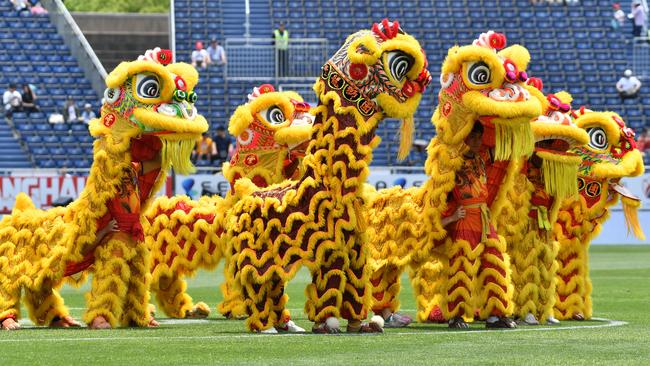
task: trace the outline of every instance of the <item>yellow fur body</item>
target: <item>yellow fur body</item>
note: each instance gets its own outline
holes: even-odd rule
[[[559,250],[557,258],[559,264],[556,302],[554,311],[556,319],[588,319],[592,317],[591,282],[589,277],[588,250],[590,241],[599,234],[603,224],[609,217],[609,207],[615,204],[621,195],[628,224],[633,230],[634,235],[642,238],[643,234],[635,213],[639,206],[638,199],[629,198],[618,193],[613,187],[622,177],[642,175],[644,170],[641,153],[627,145],[633,140],[634,136],[630,129],[626,127],[620,116],[612,112],[595,112],[582,109],[575,120],[578,126],[588,131],[592,137],[589,144],[577,152],[584,158],[578,174],[579,184],[579,195],[565,200],[562,204],[554,230],[555,240],[559,241]],[[595,129],[600,129],[605,137],[606,146],[598,145],[593,136]]]
[[[367,215],[364,211],[364,196],[362,192],[373,150],[380,141],[373,131],[385,116],[410,119],[422,96],[418,93],[401,100],[386,91],[429,74],[423,69],[425,61],[417,41],[409,35],[401,33],[383,41],[368,31],[360,31],[348,37],[345,44],[323,68],[323,74],[314,87],[320,103],[312,112],[316,117],[307,154],[303,161],[305,172],[299,180],[284,182],[266,189],[258,189],[245,179],[237,182],[235,190],[253,192],[236,203],[229,215],[226,255],[231,273],[244,296],[248,313],[247,325],[250,330],[265,330],[279,322],[286,300],[283,288],[303,264],[312,272],[312,283],[307,286],[305,311],[312,322],[323,323],[329,317],[343,317],[352,322],[366,318],[371,299],[366,244]],[[397,82],[388,71],[386,54],[398,50],[406,53],[413,59],[403,80]],[[377,78],[357,82],[349,80],[348,67],[352,63],[367,65],[369,73],[386,72],[390,84],[381,84]],[[369,103],[353,103],[341,95],[348,87],[364,93],[378,93],[374,110],[365,109]]]
[[[152,208],[146,215],[152,224],[146,236],[147,244],[152,253],[152,290],[156,295],[157,302],[169,317],[184,318],[195,306],[186,291],[185,276],[193,276],[198,269],[214,270],[223,256],[223,245],[221,236],[224,231],[224,218],[226,213],[239,198],[229,192],[225,198],[214,196],[193,200],[186,196],[162,197],[155,200]],[[300,144],[309,138],[310,124],[296,125],[299,117],[291,101],[303,102],[302,98],[296,92],[273,92],[271,86],[261,86],[272,90],[263,93],[250,102],[238,107],[229,122],[229,130],[238,140],[232,163],[224,163],[223,174],[232,185],[239,179],[259,177],[267,184],[278,183],[291,177],[286,176],[283,163],[290,153],[289,144]],[[240,317],[245,315],[245,309],[239,294],[232,291],[231,279],[227,278],[221,287],[225,299],[218,307],[219,312],[228,317]],[[287,120],[279,124],[272,124],[260,113],[271,108],[279,108]],[[255,154],[257,163],[253,165],[246,164],[244,158],[249,154]],[[262,141],[265,145],[244,149],[256,141]],[[264,140],[253,140],[253,133],[264,133],[259,138]],[[203,309],[208,307],[202,303],[198,303]]]
[[[144,326],[149,324],[149,315],[145,308],[148,302],[148,284],[149,252],[143,244],[122,232],[111,232],[95,247],[97,220],[107,214],[107,202],[114,197],[131,166],[130,146],[133,139],[144,133],[143,128],[155,133],[162,131],[161,169],[153,185],[150,196],[145,197],[141,205],[142,213],[151,202],[151,197],[164,183],[167,169],[172,165],[179,169],[190,170],[189,155],[185,141],[194,141],[199,134],[207,129],[207,123],[201,116],[195,115],[192,121],[159,114],[148,110],[151,104],[169,101],[174,90],[174,79],[170,71],[184,77],[189,91],[195,86],[199,76],[191,66],[184,64],[172,64],[166,67],[148,60],[121,63],[107,78],[107,85],[132,103],[133,119],[129,120],[111,104],[102,106],[102,117],[90,122],[90,133],[95,137],[93,161],[85,188],[77,199],[67,207],[44,210],[35,209],[25,194],[19,195],[16,208],[12,214],[3,218],[0,227],[0,319],[18,315],[21,289],[25,290],[25,298],[32,320],[39,325],[50,324],[55,317],[67,316],[68,312],[56,290],[63,282],[67,263],[81,261],[87,251],[94,251],[95,262],[86,272],[95,272],[91,290],[86,296],[88,307],[83,319],[89,323],[97,316],[104,316],[113,327],[118,324]],[[135,89],[119,89],[127,82],[136,84],[136,74],[154,75],[160,87],[158,96],[155,101],[139,99]],[[147,223],[140,214],[140,223],[146,229]]]
[[[494,153],[498,160],[508,162],[505,175],[491,207],[493,211],[503,206],[518,168],[518,159],[531,153],[533,146],[532,133],[528,121],[541,113],[542,93],[531,87],[523,86],[532,97],[524,101],[512,102],[495,102],[470,87],[461,95],[454,95],[455,91],[439,94],[439,104],[432,118],[438,134],[429,144],[425,171],[430,177],[422,187],[402,191],[397,188],[377,192],[371,202],[370,209],[371,225],[370,234],[374,295],[376,312],[386,307],[395,312],[399,306],[398,298],[400,274],[408,264],[411,268],[411,279],[416,297],[418,321],[426,321],[434,305],[440,305],[446,318],[461,316],[470,321],[474,316],[474,309],[479,308],[481,317],[486,317],[496,311],[508,315],[512,312],[508,256],[499,257],[491,255],[482,255],[487,247],[505,254],[505,241],[489,239],[473,249],[464,240],[452,241],[441,224],[442,214],[447,208],[448,194],[454,189],[456,173],[463,165],[464,139],[481,116],[497,116],[491,120],[495,130]],[[521,70],[525,69],[529,58],[528,52],[521,46],[512,46],[497,53],[492,50],[473,45],[451,48],[442,68],[441,82],[444,88],[459,89],[454,83],[467,85],[465,70],[467,62],[481,60],[489,66],[492,76],[489,88],[499,89],[504,81],[502,57],[507,57],[515,61]],[[505,276],[491,268],[478,274],[481,261],[486,261],[505,272]],[[446,305],[450,302],[458,302],[451,311]],[[489,291],[496,293],[496,297],[489,295]]]

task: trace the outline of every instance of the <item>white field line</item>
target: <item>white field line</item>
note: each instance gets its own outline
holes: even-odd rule
[[[61,342],[70,341],[74,342],[83,341],[88,342],[103,341],[144,340],[200,340],[223,339],[264,338],[269,336],[276,337],[320,337],[324,336],[310,333],[295,333],[268,335],[264,335],[251,333],[241,334],[231,334],[196,336],[152,336],[148,337],[139,332],[138,336],[128,337],[80,337],[58,338],[32,338],[10,339],[0,339],[0,343],[13,343],[36,342]],[[564,327],[560,326],[546,327],[520,327],[515,329],[505,330],[481,330],[451,331],[447,332],[443,331],[413,331],[390,333],[385,334],[389,336],[432,335],[446,335],[490,333],[498,333],[552,331],[557,331],[616,327],[629,324],[624,321],[613,320],[601,318],[592,318],[591,320],[603,322],[605,324],[599,324],[580,326],[568,326]],[[172,323],[162,322],[169,324],[187,324],[201,322],[207,322],[207,320],[188,320],[174,319]],[[350,334],[342,333],[337,336],[364,336],[357,334]],[[379,334],[373,334],[373,336],[382,336]]]

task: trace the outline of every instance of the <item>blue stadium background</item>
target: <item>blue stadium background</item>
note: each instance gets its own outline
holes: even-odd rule
[[[529,0],[330,0],[251,0],[251,37],[270,37],[272,29],[281,21],[286,22],[292,37],[329,39],[330,53],[338,48],[347,35],[385,17],[398,20],[404,29],[420,40],[426,51],[434,81],[427,91],[416,116],[416,138],[429,140],[435,133],[430,121],[439,87],[436,81],[441,63],[449,46],[470,43],[479,33],[492,29],[506,33],[509,44],[519,43],[527,47],[532,54],[529,75],[543,78],[545,92],[567,90],[574,95],[574,107],[585,105],[598,110],[612,110],[620,113],[631,127],[638,131],[650,125],[650,98],[644,85],[639,99],[620,102],[614,85],[628,65],[633,45],[624,43],[632,33],[627,27],[617,32],[610,31],[611,0],[582,0],[576,5],[531,5]],[[68,95],[73,95],[79,106],[88,101],[97,110],[101,96],[95,94],[80,68],[47,16],[18,16],[7,0],[0,0],[0,85],[4,91],[9,82],[34,84],[37,88],[42,113],[16,113],[11,124],[0,120],[0,168],[7,169],[23,167],[62,168],[84,168],[90,165],[92,140],[83,124],[49,124],[46,116],[61,109]],[[213,37],[223,40],[229,37],[241,37],[244,32],[244,2],[220,0],[175,0],[174,5],[174,23],[177,59],[188,62],[194,43],[198,40],[206,42]],[[248,82],[228,80],[220,67],[211,67],[200,74],[198,110],[207,117],[213,128],[226,125],[229,115],[242,103],[253,86],[275,80]],[[400,121],[387,121],[377,130],[383,141],[374,156],[373,165],[395,165],[397,144],[395,137]],[[422,166],[424,153],[411,152],[406,164]],[[630,1],[621,1],[622,9],[628,9]]]

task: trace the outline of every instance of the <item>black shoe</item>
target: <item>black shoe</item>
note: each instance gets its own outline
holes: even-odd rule
[[[449,328],[456,329],[465,329],[469,328],[469,326],[464,320],[462,317],[455,317],[451,319],[450,319],[448,323]]]
[[[495,329],[510,329],[517,328],[517,326],[515,322],[511,319],[507,317],[499,317],[496,321],[490,322],[491,321],[486,321],[486,328]]]

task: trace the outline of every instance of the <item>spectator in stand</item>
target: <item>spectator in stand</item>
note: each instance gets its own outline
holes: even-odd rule
[[[204,132],[201,137],[197,142],[194,154],[193,153],[195,161],[203,160],[207,160],[211,162],[213,161],[214,154],[213,153],[214,149],[214,145],[213,141],[209,136],[208,132]]]
[[[211,44],[208,48],[207,51],[213,64],[218,65],[224,65],[227,63],[226,54],[224,48],[221,46],[216,38],[211,39]]]
[[[226,134],[225,127],[219,126],[216,130],[216,134],[214,138],[214,142],[216,146],[216,156],[217,164],[220,165],[227,161],[229,158],[229,154],[232,146],[231,141]]]
[[[22,89],[22,104],[23,108],[28,114],[32,112],[39,112],[40,108],[36,105],[36,101],[37,97],[34,91],[29,84],[23,84]]]
[[[16,89],[16,85],[12,83],[8,85],[8,89],[4,92],[3,97],[3,102],[5,113],[6,118],[12,118],[14,112],[22,111],[22,97],[20,93]]]
[[[625,25],[626,16],[619,3],[613,3],[612,7],[614,11],[613,15],[613,19],[611,21],[611,26],[613,30],[617,30]]]
[[[276,52],[276,61],[278,69],[278,73],[280,77],[288,76],[289,66],[288,54],[289,34],[288,30],[285,29],[284,23],[280,23],[278,29],[273,31],[273,36]]]
[[[210,54],[203,48],[203,44],[201,41],[197,41],[195,45],[195,49],[191,55],[191,60],[192,66],[197,67],[197,63],[201,65],[201,68],[206,69],[209,64],[211,64]]]
[[[622,102],[625,99],[629,99],[636,98],[641,87],[641,83],[637,77],[633,76],[632,71],[628,69],[624,71],[624,76],[617,82],[616,87]]]
[[[639,0],[634,0],[632,7],[632,12],[627,17],[633,20],[633,37],[642,37],[642,32],[646,24],[647,16],[644,8]]]
[[[13,5],[15,10],[20,14],[22,12],[27,12],[29,13],[32,6],[31,2],[27,0],[10,0],[10,1]]]
[[[68,98],[64,105],[63,114],[65,122],[71,123],[76,122],[80,120],[80,118],[76,104],[72,97],[73,96],[68,96]]]
[[[89,103],[84,104],[84,109],[81,114],[81,118],[82,120],[85,124],[89,124],[90,121],[96,118],[97,118],[95,113],[92,109],[92,105]]]

